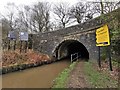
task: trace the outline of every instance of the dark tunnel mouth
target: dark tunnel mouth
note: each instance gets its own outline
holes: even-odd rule
[[[71,58],[71,54],[79,53],[78,54],[78,55],[80,59],[84,59],[88,60],[89,59],[89,55],[88,51],[84,45],[78,41],[76,40],[67,40],[65,41],[64,41],[61,43],[59,45],[56,49],[55,52],[55,56],[57,59],[70,58]]]

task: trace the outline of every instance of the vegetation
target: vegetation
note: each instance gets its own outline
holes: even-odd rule
[[[15,50],[17,51],[4,51],[2,57],[2,66],[5,67],[13,65],[13,66],[17,64],[19,65],[25,63],[35,63],[47,60],[49,61],[50,59],[48,56],[48,55],[43,54],[35,52],[31,50],[26,53],[20,53],[19,50]]]
[[[113,63],[113,71],[109,71],[109,67],[107,63],[103,63],[102,61],[102,67],[100,68],[98,68],[97,63],[89,62],[85,62],[81,64],[85,64],[82,66],[84,66],[82,71],[84,72],[79,72],[79,73],[78,75],[74,77],[76,81],[78,78],[79,78],[79,83],[78,83],[74,81],[72,81],[78,85],[80,84],[80,80],[81,82],[82,83],[86,85],[85,82],[87,81],[87,85],[90,86],[87,88],[118,88],[118,73],[119,73],[117,65],[119,64],[115,62],[111,62]],[[52,87],[53,89],[66,88],[66,86],[68,82],[71,78],[68,78],[71,71],[74,69],[75,73],[76,72],[80,71],[76,69],[73,68],[76,66],[76,63],[78,68],[79,66],[76,62],[72,64],[71,64],[69,68],[66,69],[61,73],[60,74],[55,80],[54,86]],[[79,75],[81,73],[82,73],[84,78],[86,79],[86,81],[84,82],[81,81],[84,79],[80,78],[79,77],[81,76]],[[72,87],[75,85],[71,85]],[[82,62],[77,62],[80,63]]]
[[[104,14],[97,18],[100,18],[103,22],[108,24],[109,29],[110,33],[110,37],[111,41],[110,40],[111,47],[110,45],[111,49],[111,56],[113,60],[114,58],[114,60],[119,62],[120,56],[119,58],[120,51],[118,49],[120,46],[120,25],[119,21],[120,23],[119,19],[120,20],[119,18],[120,14],[119,16],[120,12],[120,8],[117,9],[110,13]],[[106,58],[107,54],[106,56],[107,48],[108,47],[101,47],[102,60],[103,59],[104,61],[107,57]]]
[[[65,28],[67,24],[69,24],[72,20],[78,23],[86,22],[88,20],[93,19],[94,15],[98,14],[101,15],[99,18],[109,25],[108,26],[110,29],[111,44],[112,60],[114,60],[113,65],[117,66],[117,63],[114,61],[119,61],[120,57],[120,50],[117,48],[120,48],[120,16],[120,10],[119,6],[120,2],[104,2],[100,1],[102,2],[97,2],[92,3],[86,2],[85,4],[81,2],[79,2],[71,7],[67,8],[69,6],[66,4],[59,3],[61,4],[55,6],[53,9],[54,14],[56,14],[57,18],[58,25],[54,25],[57,23],[50,22],[50,12],[51,8],[49,3],[47,3],[39,2],[31,6],[28,6],[18,7],[13,3],[9,3],[7,6],[7,11],[8,9],[7,15],[3,16],[2,14],[2,20],[1,18],[0,22],[2,22],[2,29],[3,49],[5,48],[3,47],[7,47],[8,39],[8,35],[9,31],[18,31],[16,32],[24,31],[32,33],[36,33],[45,32],[53,30],[60,28]],[[43,61],[50,60],[48,56],[47,55],[43,55],[33,52],[25,53],[21,54],[17,52],[16,52],[7,51],[3,52],[2,63],[3,67],[12,67],[12,69],[17,67],[17,66],[26,64],[30,63],[35,64],[41,63],[42,59]],[[118,82],[115,80],[110,78],[109,74],[102,73],[96,70],[90,62],[85,62],[85,64],[84,68],[85,74],[91,85],[96,88],[116,88]],[[67,82],[68,77],[70,73],[73,69],[77,63],[78,62],[74,62],[60,74],[58,78],[55,79],[55,83],[52,89],[57,88],[65,88],[65,86]],[[106,61],[106,47],[102,49],[102,59]],[[29,42],[32,48],[32,36],[29,40]]]
[[[65,88],[65,86],[67,82],[68,77],[70,73],[74,68],[77,63],[78,62],[73,62],[71,65],[62,72],[59,74],[58,78],[55,79],[55,82],[53,88]]]
[[[1,17],[1,20],[3,28],[3,32],[4,36],[10,31],[21,31],[36,32],[36,33],[40,32],[44,32],[58,29],[60,25],[61,26],[62,26],[61,28],[66,26],[66,24],[69,24],[73,22],[81,23],[93,18],[97,15],[97,16],[102,14],[105,14],[110,12],[118,8],[120,3],[118,2],[103,2],[102,1],[100,2],[79,2],[71,6],[67,3],[57,3],[54,5],[50,5],[50,3],[46,2],[36,2],[35,4],[31,5],[27,5],[17,6],[13,3],[8,3],[6,6],[6,15],[3,14],[5,13],[0,13]],[[56,16],[54,17],[50,17],[51,12],[54,14],[51,16]],[[52,21],[49,19],[53,19]],[[53,8],[50,7],[53,6]],[[55,17],[55,21],[54,19]]]
[[[25,53],[20,53],[19,50],[15,50],[17,51],[4,51],[2,57],[1,67],[2,67],[0,70],[1,71],[0,74],[4,74],[16,71],[23,70],[28,68],[35,67],[45,64],[47,64],[53,62],[53,59],[52,61],[48,55],[47,55],[32,51],[33,50],[30,50]]]
[[[86,77],[94,89],[95,88],[118,88],[118,81],[115,80],[110,78],[110,76],[104,73],[102,73],[96,70],[93,66],[91,62],[85,62],[85,66],[84,69]]]
[[[119,26],[119,16],[120,16],[118,12],[119,10],[112,12],[112,11],[119,8],[119,2],[103,2],[102,1],[100,2],[79,2],[73,5],[74,6],[69,6],[69,4],[63,3],[57,3],[55,6],[54,4],[52,10],[51,7],[50,3],[42,2],[38,2],[34,4],[29,6],[27,5],[19,6],[19,7],[17,6],[13,3],[8,3],[6,6],[6,14],[5,16],[2,12],[0,15],[1,15],[1,19],[0,21],[2,24],[2,32],[3,46],[7,47],[6,46],[6,45],[8,42],[8,35],[9,31],[14,31],[18,33],[21,31],[23,31],[31,33],[35,33],[51,31],[56,30],[60,28],[64,28],[68,25],[74,22],[81,23],[86,22],[86,21],[94,18],[94,16],[103,15],[99,17],[105,21],[105,20],[109,21],[107,22],[109,26],[111,29],[111,34],[112,40],[116,40],[114,41],[114,45],[112,47],[113,53],[115,50],[115,55],[116,53],[118,54],[120,53],[116,47],[120,46],[119,41],[120,31]],[[53,16],[55,15],[54,19],[51,17],[50,16],[51,12],[53,12]],[[108,15],[106,15],[106,13],[110,13],[111,12],[113,13]],[[17,33],[17,40],[18,40],[19,35]],[[29,41],[28,41],[30,45],[33,42]],[[20,43],[17,41],[16,44]],[[117,17],[116,14],[116,13],[118,13]],[[16,46],[18,46],[17,44]],[[50,20],[51,19],[53,20]]]

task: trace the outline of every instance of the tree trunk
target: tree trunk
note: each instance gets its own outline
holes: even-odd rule
[[[101,9],[101,15],[104,14],[103,8],[104,10],[104,8],[102,0],[100,1]]]

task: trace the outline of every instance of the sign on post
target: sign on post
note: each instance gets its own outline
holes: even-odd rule
[[[16,40],[17,38],[17,33],[14,31],[9,31],[8,38],[11,40]]]
[[[101,27],[96,30],[96,46],[106,46],[110,45],[109,31],[108,28],[107,24]]]
[[[28,41],[28,32],[21,32],[19,34],[21,42],[22,41]]]
[[[23,47],[22,43],[24,42],[22,41],[26,42],[26,45],[24,46],[25,54],[27,52],[27,48],[28,38],[28,32],[21,32],[19,33],[20,39],[20,43],[21,41],[20,46],[20,54],[21,52]]]
[[[8,41],[8,50],[10,50],[11,46],[11,40],[15,41],[14,42],[14,51],[16,48],[16,44],[17,36],[17,32],[15,31],[9,31],[8,36],[9,40]]]
[[[96,46],[99,46],[98,49],[98,58],[99,56],[98,61],[99,66],[101,69],[101,65],[100,54],[100,46],[108,46],[110,45],[110,41],[109,32],[107,24],[101,27],[96,30]],[[111,53],[110,48],[107,48],[108,52],[106,53],[108,53],[109,63],[110,70],[112,71],[112,65],[110,51]]]

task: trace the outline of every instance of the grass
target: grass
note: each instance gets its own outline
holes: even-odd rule
[[[59,75],[55,80],[55,82],[52,88],[54,89],[55,88],[65,88],[65,84],[66,85],[69,74],[74,68],[77,62],[73,62],[72,64],[61,73]]]
[[[100,71],[95,70],[95,67],[94,69],[91,62],[85,62],[85,66],[84,69],[86,77],[91,85],[92,85],[93,88],[118,88],[117,83],[118,85],[118,81],[112,80],[108,75],[98,72]]]
[[[118,60],[112,60],[112,65],[118,67],[120,67],[120,63],[118,61],[120,60],[116,61]]]

